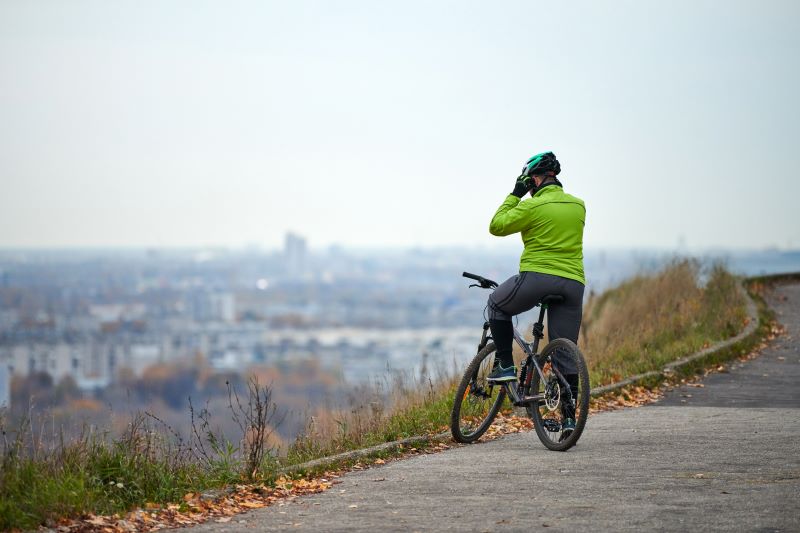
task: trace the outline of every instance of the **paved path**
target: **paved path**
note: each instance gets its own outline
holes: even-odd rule
[[[327,492],[233,518],[244,523],[206,524],[196,529],[220,531],[520,531],[524,530],[573,531],[663,530],[800,531],[800,312],[800,285],[780,287],[769,301],[789,331],[755,360],[734,366],[729,372],[708,376],[704,388],[678,388],[659,404],[592,416],[579,445],[567,453],[547,452],[533,433],[512,435],[499,440],[400,461],[345,476],[342,483]]]

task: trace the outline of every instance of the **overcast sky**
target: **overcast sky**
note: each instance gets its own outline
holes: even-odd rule
[[[564,188],[587,202],[586,246],[727,247],[800,247],[800,1],[436,2],[221,2],[19,1],[0,1],[0,247],[280,245],[287,230],[307,236],[312,246],[485,245],[499,240],[487,234],[490,217],[511,189],[523,162],[534,153],[552,149],[561,160]]]

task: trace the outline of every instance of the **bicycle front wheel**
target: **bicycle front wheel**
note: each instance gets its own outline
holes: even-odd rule
[[[470,443],[479,439],[488,429],[501,407],[506,396],[504,386],[488,383],[487,378],[491,372],[494,365],[495,347],[493,343],[489,343],[475,356],[468,366],[456,391],[451,417],[451,432],[455,441],[463,443]]]
[[[537,362],[543,371],[544,381],[534,368],[528,369],[533,372],[530,393],[541,397],[541,399],[527,407],[528,414],[532,418],[537,435],[541,441],[548,449],[556,451],[565,451],[575,445],[583,432],[587,420],[590,390],[588,369],[584,357],[576,345],[568,339],[560,338],[551,341],[537,358]],[[578,373],[578,390],[575,396],[570,389],[560,378],[553,367],[553,358],[556,354],[560,361],[577,369]],[[573,418],[575,422],[574,431],[565,430],[564,425],[567,418]]]

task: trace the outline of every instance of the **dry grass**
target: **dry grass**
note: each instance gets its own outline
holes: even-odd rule
[[[655,274],[637,276],[598,296],[590,298],[585,306],[580,345],[588,361],[593,385],[603,385],[637,373],[660,368],[667,363],[698,350],[712,343],[735,335],[743,328],[746,317],[744,300],[737,288],[736,278],[720,265],[713,266],[704,273],[697,262],[689,260],[675,261]]]
[[[17,427],[7,427],[3,410],[0,417],[0,531],[33,529],[40,525],[55,525],[59,519],[88,513],[113,514],[148,504],[180,501],[186,493],[243,482],[272,481],[277,462],[270,446],[270,441],[276,411],[271,399],[271,389],[253,380],[248,383],[247,395],[241,398],[231,389],[228,417],[232,417],[242,432],[236,442],[229,441],[215,429],[207,411],[192,412],[192,433],[187,440],[154,415],[145,413],[134,415],[125,431],[118,438],[89,426],[78,437],[68,438],[54,427],[51,431],[45,421],[28,417]]]
[[[440,373],[436,378],[411,376],[407,373],[397,372],[370,385],[355,388],[344,408],[323,407],[310,416],[307,429],[287,450],[286,463],[297,464],[313,459],[417,435],[439,432],[447,425],[457,377]]]

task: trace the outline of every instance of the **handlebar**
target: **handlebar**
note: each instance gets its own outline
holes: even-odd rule
[[[494,281],[475,274],[467,273],[469,272],[463,272],[462,275],[463,277],[475,280],[480,283],[471,285],[469,287],[478,287],[486,289],[496,288],[498,285],[498,283]]]

